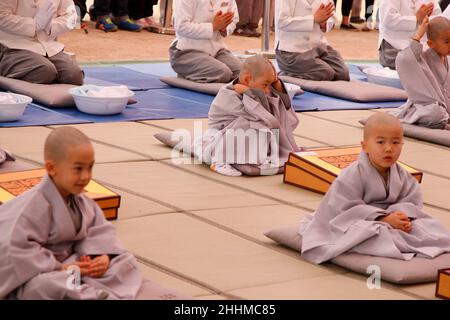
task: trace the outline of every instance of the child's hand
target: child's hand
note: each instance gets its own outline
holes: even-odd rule
[[[416,31],[416,33],[413,39],[419,42],[425,34],[427,30],[429,24],[429,20],[428,16],[425,16],[422,21],[422,22],[419,26]]]
[[[226,30],[226,27],[233,22],[234,17],[234,13],[232,12],[223,14],[222,11],[218,11],[220,12],[217,12],[212,23],[213,27],[213,31],[218,31],[223,32],[221,31]]]
[[[278,75],[276,71],[275,67],[269,59],[267,59],[267,61],[271,66],[273,71],[274,79],[274,80],[271,85],[278,91],[283,92],[283,87],[281,81],[278,77]]]
[[[387,223],[392,226],[392,228],[401,230],[406,232],[410,232],[412,229],[412,224],[410,220],[407,215],[402,212],[397,211],[391,213],[384,217],[379,220],[380,221]]]
[[[68,270],[71,266],[77,266],[80,270],[81,277],[82,276],[90,275],[89,274],[89,269],[91,265],[91,262],[87,262],[77,261],[76,262],[65,264],[62,266],[62,270],[64,271]]]
[[[240,84],[236,84],[234,85],[234,89],[237,93],[242,94],[244,94],[246,91],[250,89],[250,88],[244,85]]]
[[[431,3],[426,4],[422,4],[420,8],[418,10],[416,14],[417,23],[420,24],[422,23],[424,18],[427,17],[429,17],[432,13],[434,9],[434,4],[430,2]]]
[[[331,2],[326,5],[325,5],[322,3],[317,11],[315,12],[314,17],[314,22],[317,23],[321,24],[325,22],[331,17],[334,15],[334,6],[333,2]]]
[[[100,278],[101,277],[105,274],[108,269],[110,260],[108,255],[102,255],[93,259],[90,263],[89,272],[89,276],[96,278]]]

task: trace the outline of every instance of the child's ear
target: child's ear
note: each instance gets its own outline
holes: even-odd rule
[[[361,141],[361,146],[364,152],[368,152],[367,151],[366,149],[367,149],[365,141],[363,141],[365,140]]]
[[[252,76],[248,73],[246,74],[244,74],[244,76],[242,78],[243,81],[242,82],[243,85],[248,86],[250,83],[252,79]]]
[[[45,160],[45,168],[48,174],[48,175],[53,177],[55,174],[55,166],[53,161],[51,160]]]

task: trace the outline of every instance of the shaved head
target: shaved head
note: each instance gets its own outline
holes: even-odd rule
[[[364,140],[367,140],[370,136],[374,128],[377,128],[381,126],[389,126],[396,127],[400,128],[403,133],[403,130],[400,121],[394,116],[386,113],[380,112],[376,112],[374,115],[370,116],[366,123],[364,127]]]
[[[442,34],[446,31],[450,31],[450,22],[447,18],[442,16],[438,16],[438,17],[433,18],[429,23],[427,30],[427,35],[428,39],[434,41],[440,38]]]
[[[243,75],[250,74],[254,80],[255,79],[264,76],[268,73],[273,73],[273,67],[270,61],[262,55],[257,55],[247,58],[242,65],[240,72],[240,81],[243,81]]]
[[[83,133],[79,130],[72,127],[67,126],[63,127],[60,127],[51,132],[48,136],[45,142],[44,149],[44,157],[45,161],[50,160],[57,162],[64,160],[67,155],[68,150],[77,147],[81,145],[91,145],[89,138]]]

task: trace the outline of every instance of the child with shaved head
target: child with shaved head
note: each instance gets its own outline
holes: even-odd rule
[[[25,299],[129,299],[135,298],[142,283],[142,277],[134,257],[123,248],[116,236],[114,226],[105,220],[103,212],[94,201],[83,195],[83,191],[91,179],[94,162],[94,149],[88,138],[80,131],[71,127],[61,127],[53,131],[47,138],[44,149],[45,167],[47,174],[37,186],[0,206],[0,298]]]
[[[396,64],[398,73],[403,86],[408,94],[408,100],[403,106],[391,112],[396,116],[404,123],[413,124],[426,127],[440,129],[450,129],[449,121],[450,107],[450,89],[449,60],[448,56],[450,52],[450,22],[446,17],[436,17],[429,21],[427,16],[418,28],[414,37],[409,47],[398,54]],[[423,52],[423,47],[420,41],[426,32],[427,35],[429,48]]]
[[[302,257],[314,263],[321,263],[332,259],[345,252],[351,252],[398,259],[409,260],[415,256],[431,259],[445,252],[450,252],[450,234],[441,223],[433,219],[423,211],[423,203],[419,184],[409,172],[397,163],[403,144],[403,131],[399,120],[390,114],[377,113],[369,118],[364,128],[364,137],[361,143],[363,149],[356,161],[341,172],[333,183],[314,214],[306,216],[301,222],[299,232],[302,237]]]
[[[212,103],[208,116],[208,130],[204,136],[201,145],[203,149],[195,154],[201,154],[204,162],[211,164],[211,169],[221,174],[229,176],[241,176],[241,165],[249,165],[254,166],[256,174],[273,174],[278,173],[291,152],[299,151],[294,138],[293,133],[298,123],[298,119],[291,105],[291,101],[283,83],[278,77],[272,64],[268,59],[260,55],[256,55],[247,59],[242,65],[239,78],[221,89]]]

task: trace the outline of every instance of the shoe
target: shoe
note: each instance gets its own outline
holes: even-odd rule
[[[341,24],[340,27],[340,29],[349,30],[359,30],[359,29],[351,24]]]
[[[225,163],[218,163],[214,164],[214,163],[210,165],[210,169],[213,171],[218,173],[222,175],[229,176],[238,177],[236,176],[240,176],[243,174],[241,172],[237,170],[229,164]]]
[[[114,32],[118,30],[118,26],[112,22],[111,18],[104,18],[106,19],[101,19],[96,22],[96,29],[98,29],[102,30],[106,32]]]
[[[145,18],[144,18],[147,23],[148,23],[150,27],[161,27],[161,24],[152,17],[154,16],[150,16]]]
[[[134,22],[134,21],[129,18],[128,18],[116,22],[118,28],[122,30],[130,31],[135,32],[140,32],[142,29],[142,27]]]
[[[363,26],[361,30],[361,31],[366,32],[368,32],[372,30],[367,26]]]
[[[142,18],[138,20],[133,21],[140,26],[141,26],[142,29],[146,29],[148,30],[152,27],[161,27],[161,26],[153,17],[149,16],[149,17]]]
[[[142,18],[142,19],[135,20],[134,22],[142,28],[140,29],[147,29],[151,27],[151,25],[144,19],[146,18]]]
[[[248,29],[250,33],[250,37],[260,37],[261,35],[262,34],[255,29],[257,28],[248,28]]]
[[[352,23],[360,24],[365,22],[365,19],[364,19],[360,17],[351,17],[350,20],[351,24]]]
[[[238,36],[251,37],[253,36],[253,32],[252,32],[247,28],[239,28],[235,30],[233,34]]]

